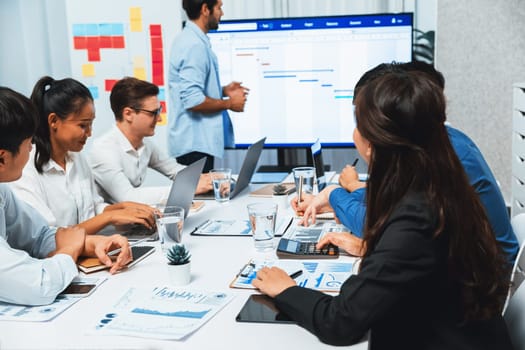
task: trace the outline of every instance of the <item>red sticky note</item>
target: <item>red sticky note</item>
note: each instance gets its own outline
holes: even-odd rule
[[[122,36],[113,36],[112,39],[113,44],[112,47],[114,48],[118,48],[120,49],[125,48],[125,44],[124,37]]]
[[[116,83],[119,80],[113,79],[106,79],[105,82],[105,91],[111,91],[113,87]]]
[[[151,37],[151,45],[152,49],[162,49],[163,47],[162,38],[160,37]]]
[[[160,36],[162,35],[162,31],[161,26],[160,24],[151,24],[150,27],[150,35],[153,36]]]
[[[161,49],[152,49],[151,52],[152,58],[152,62],[154,63],[158,62],[162,63],[163,61],[163,50]]]
[[[99,49],[100,47],[100,40],[98,36],[88,36],[90,37],[86,37],[87,41],[87,48],[90,49]]]
[[[75,36],[74,39],[74,49],[80,50],[81,49],[86,49],[87,47],[87,42],[86,37],[81,37]]]
[[[100,42],[99,40],[100,46],[100,48],[112,48],[112,40],[111,36],[100,36]]]
[[[88,61],[91,62],[97,62],[101,61],[100,54],[100,50],[97,48],[89,48],[87,49],[88,55]]]

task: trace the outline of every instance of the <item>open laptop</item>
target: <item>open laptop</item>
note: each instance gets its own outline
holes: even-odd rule
[[[325,188],[327,183],[332,183],[333,179],[336,174],[336,171],[329,171],[325,172],[325,168],[322,156],[322,152],[320,140],[318,139],[311,145],[311,154],[313,162],[313,166],[315,167],[317,183],[319,192]],[[294,183],[293,173],[291,171],[282,182],[285,183]]]
[[[178,172],[172,183],[166,206],[178,206],[184,208],[184,215],[186,218],[189,212],[196,188],[205,164],[206,158],[202,158]],[[128,238],[128,240],[139,240],[147,238],[150,240],[156,240],[158,237],[156,230],[149,229],[142,225],[125,225],[116,227],[111,225],[110,226],[98,233],[105,234],[109,234],[118,233]]]
[[[311,147],[311,153],[313,162],[313,166],[315,167],[317,181],[318,191],[322,191],[326,186],[327,182],[330,182],[335,174],[332,170],[325,173],[320,140],[318,138]]]
[[[249,184],[252,177],[254,173],[264,145],[266,138],[265,137],[250,146],[248,149],[242,165],[236,182],[232,184],[232,189],[230,195],[230,199],[232,199],[238,194],[244,190]],[[213,190],[206,193],[202,194],[195,195],[195,199],[202,199],[207,200],[214,199],[214,195]]]

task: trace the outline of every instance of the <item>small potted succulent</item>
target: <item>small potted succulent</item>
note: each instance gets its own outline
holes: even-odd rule
[[[275,202],[277,202],[280,209],[286,209],[288,205],[288,188],[283,184],[280,183],[273,186],[273,197]]]
[[[189,283],[191,279],[191,265],[190,261],[191,255],[186,247],[182,244],[175,244],[169,248],[166,254],[168,261],[168,271],[170,279],[172,285],[185,285]]]
[[[280,195],[287,195],[287,188],[284,184],[280,183],[273,186],[273,195],[277,196]]]

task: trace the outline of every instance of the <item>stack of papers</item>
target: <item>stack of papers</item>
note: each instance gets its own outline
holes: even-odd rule
[[[99,319],[94,332],[100,335],[106,334],[134,336],[146,338],[167,339],[179,340],[194,332],[209,320],[221,309],[232,300],[233,296],[229,293],[219,292],[188,290],[183,288],[156,287],[152,288],[130,288],[117,300],[112,309],[103,313]]]
[[[62,296],[58,296],[52,304],[41,306],[27,306],[11,304],[3,302],[0,302],[0,321],[15,321],[38,322],[48,321],[54,318],[78,301],[81,298],[73,298]]]

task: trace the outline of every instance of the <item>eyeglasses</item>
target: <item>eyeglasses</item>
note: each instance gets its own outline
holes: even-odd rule
[[[144,112],[148,114],[152,117],[157,117],[161,114],[162,110],[162,106],[155,110],[149,110],[140,108],[136,108],[132,107],[131,108],[137,112],[142,111],[140,112]]]

